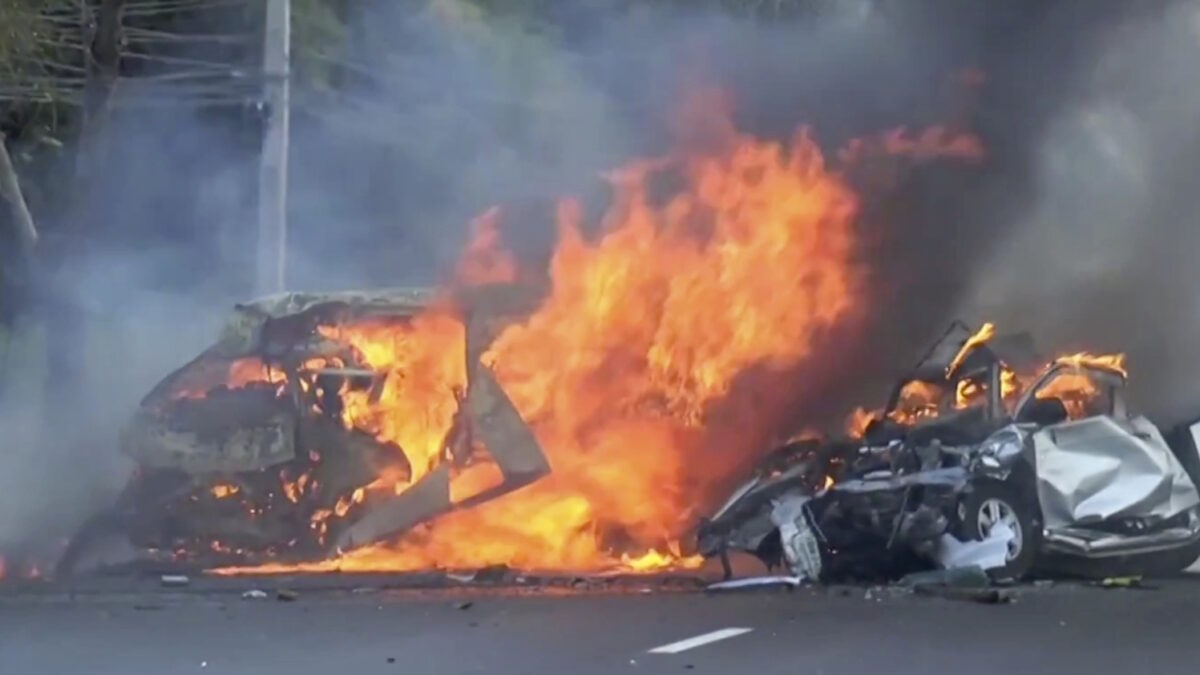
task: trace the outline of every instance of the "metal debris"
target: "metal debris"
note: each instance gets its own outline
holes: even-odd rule
[[[949,588],[972,589],[986,588],[992,585],[992,580],[981,567],[972,566],[913,573],[905,576],[899,581],[899,585],[911,588],[915,590],[923,588]]]
[[[1103,588],[1114,589],[1140,589],[1145,590],[1157,588],[1144,584],[1142,576],[1124,576],[1122,577],[1109,577],[1102,580],[1095,585]]]
[[[711,592],[758,589],[769,587],[778,587],[795,588],[801,585],[805,579],[798,576],[764,576],[729,580],[715,583],[708,585],[705,590]]]
[[[265,599],[269,597],[265,591],[258,589],[251,589],[253,590],[248,590],[242,593],[241,598],[248,600],[256,600]]]
[[[161,585],[165,587],[184,587],[190,585],[190,578],[185,575],[162,575],[160,578]]]
[[[982,541],[972,541],[964,542],[949,533],[941,536],[935,558],[944,569],[965,568],[976,568],[984,570],[998,569],[1004,566],[1014,534],[1011,528],[1005,523],[1000,523],[993,527],[987,538]]]
[[[817,535],[811,523],[807,507],[810,497],[795,493],[779,498],[771,512],[771,520],[778,529],[783,553],[788,565],[797,578],[816,582],[820,577],[822,566],[820,546]]]
[[[914,593],[925,596],[972,602],[980,604],[1009,604],[1015,601],[1015,596],[1010,592],[999,589],[989,588],[960,588],[944,586],[928,585],[914,587]]]

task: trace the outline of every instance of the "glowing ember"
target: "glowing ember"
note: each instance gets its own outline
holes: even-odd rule
[[[238,486],[230,484],[218,484],[210,487],[210,492],[215,499],[225,499],[237,494],[241,490]]]
[[[177,399],[198,399],[206,397],[210,389],[218,383],[230,389],[239,389],[254,384],[274,384],[282,387],[287,378],[282,370],[271,368],[257,357],[247,357],[232,361],[226,366],[219,364],[223,371],[214,375],[210,369],[200,369],[195,381],[177,383],[173,397]],[[215,381],[206,381],[212,376]]]

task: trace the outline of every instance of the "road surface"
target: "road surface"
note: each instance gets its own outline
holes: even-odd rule
[[[293,602],[279,601],[274,580],[259,580],[269,599],[242,600],[241,588],[111,589],[70,595],[55,591],[0,590],[0,672],[4,675],[123,675],[192,673],[317,675],[420,674],[443,675],[478,673],[509,675],[620,673],[846,674],[965,673],[1196,673],[1200,668],[1200,583],[1184,580],[1163,581],[1156,590],[1107,590],[1071,585],[1021,589],[1014,604],[990,605],[858,588],[807,589],[720,595],[626,591],[618,594],[530,595],[504,591],[422,591],[301,587]]]

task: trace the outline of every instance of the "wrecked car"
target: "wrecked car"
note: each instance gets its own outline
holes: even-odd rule
[[[406,448],[348,422],[344,409],[350,391],[369,403],[377,401],[392,380],[409,376],[398,369],[373,367],[360,348],[338,336],[336,328],[362,325],[402,329],[444,298],[429,290],[413,289],[315,294],[287,293],[236,306],[214,345],[160,382],[142,401],[121,435],[120,450],[136,463],[134,474],[112,508],[90,520],[70,543],[56,571],[61,576],[102,564],[93,559],[117,540],[145,556],[206,566],[320,559],[396,536],[441,514],[510,492],[550,472],[542,449],[480,356],[502,326],[531,307],[529,299],[514,289],[498,287],[467,290],[453,300],[453,314],[462,324],[453,345],[460,345],[465,387],[453,393],[457,409],[434,462],[417,475]],[[502,479],[496,486],[452,496],[453,479],[475,465],[492,464]],[[370,489],[382,476],[390,479],[383,489]]]
[[[914,571],[970,565],[986,568],[993,578],[1016,579],[1039,573],[1091,576],[1124,573],[1173,573],[1200,559],[1199,422],[1178,426],[1164,435],[1151,421],[1133,412],[1124,394],[1127,377],[1121,358],[1077,354],[1045,361],[1037,357],[1028,334],[996,336],[990,325],[976,332],[956,322],[893,390],[886,407],[853,437],[830,441],[804,439],[780,446],[698,531],[699,552],[722,558],[729,576],[728,552],[739,550],[754,554],[771,567],[785,562],[796,575],[813,580],[892,580]]]

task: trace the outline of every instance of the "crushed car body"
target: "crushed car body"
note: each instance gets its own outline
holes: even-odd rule
[[[1179,426],[1165,435],[1145,417],[1132,413],[1125,398],[1126,373],[1120,359],[1082,354],[1058,358],[1042,366],[1027,335],[996,336],[990,325],[974,332],[957,322],[895,388],[886,407],[854,437],[829,442],[810,439],[792,442],[774,451],[744,485],[698,531],[699,552],[726,560],[729,550],[751,551],[770,567],[786,563],[795,574],[814,580],[893,580],[911,572],[965,564],[982,565],[994,578],[1017,579],[1040,571],[1084,575],[1111,575],[1115,570],[1153,573],[1178,572],[1200,558],[1200,494],[1197,489],[1199,423]],[[799,551],[817,545],[820,561]],[[988,558],[983,549],[1005,553]]]
[[[549,473],[549,465],[540,446],[480,356],[501,327],[532,307],[532,300],[519,289],[497,286],[474,288],[450,299],[426,289],[277,295],[235,307],[216,342],[188,364],[167,376],[144,398],[121,436],[121,451],[136,462],[135,474],[112,508],[88,522],[70,544],[56,571],[64,576],[95,565],[88,555],[116,536],[138,551],[204,566],[319,559],[393,537],[442,514],[508,493]],[[417,478],[405,448],[347,422],[344,394],[353,390],[376,402],[393,378],[404,378],[406,373],[372,366],[364,354],[336,334],[336,327],[362,325],[403,326],[437,303],[453,305],[453,316],[461,322],[463,390],[453,392],[458,407],[435,464]],[[452,496],[453,477],[478,464],[491,464],[503,479],[498,485],[461,497]],[[406,489],[365,490],[383,475]]]

